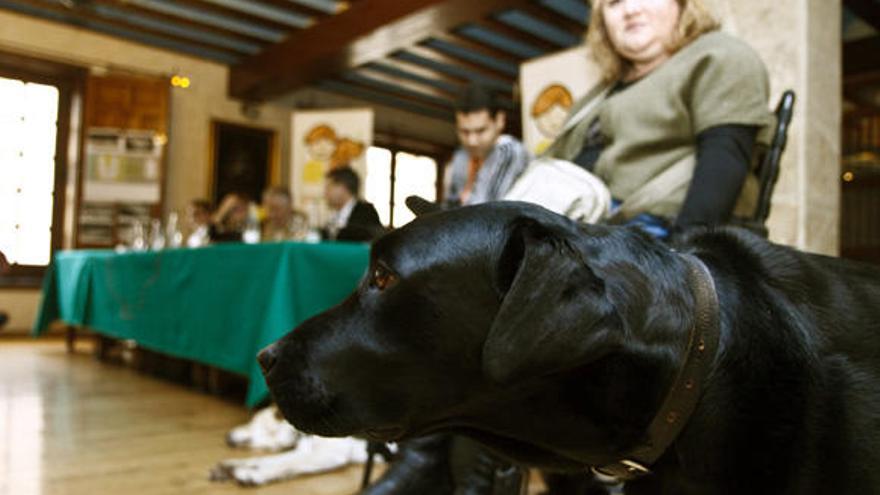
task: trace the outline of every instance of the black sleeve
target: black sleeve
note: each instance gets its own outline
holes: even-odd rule
[[[725,223],[729,221],[749,169],[758,130],[756,126],[728,124],[709,128],[697,135],[697,157],[693,178],[680,213],[676,221],[677,226],[709,225]]]

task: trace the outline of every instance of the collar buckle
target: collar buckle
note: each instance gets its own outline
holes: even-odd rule
[[[651,474],[651,470],[642,463],[629,459],[624,459],[614,463],[599,467],[590,467],[592,473],[601,477],[609,477],[621,481],[626,481]]]

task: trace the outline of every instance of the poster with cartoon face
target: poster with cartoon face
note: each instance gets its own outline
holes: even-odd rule
[[[294,112],[292,118],[292,131],[291,188],[295,204],[309,215],[311,223],[320,225],[328,214],[323,198],[324,190],[324,178],[327,172],[338,167],[351,166],[363,180],[366,172],[366,151],[372,143],[373,131],[373,110],[367,108],[303,111]]]
[[[521,66],[520,75],[520,85],[523,99],[522,110],[523,133],[524,141],[528,149],[537,155],[543,152],[561,131],[572,107],[592,86],[599,82],[600,76],[598,67],[590,57],[586,45],[530,60]]]

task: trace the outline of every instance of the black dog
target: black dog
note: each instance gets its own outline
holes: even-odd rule
[[[369,272],[358,289],[338,307],[307,321],[259,356],[272,394],[288,420],[303,431],[328,436],[357,435],[376,440],[394,440],[443,431],[467,434],[519,462],[540,467],[579,471],[616,462],[646,442],[646,433],[688,358],[699,294],[694,290],[692,253],[708,268],[717,293],[719,341],[709,360],[698,403],[663,455],[649,466],[652,473],[626,483],[626,494],[880,494],[880,277],[880,270],[837,259],[801,253],[733,229],[696,234],[674,250],[632,228],[579,225],[536,206],[519,203],[494,203],[427,215],[375,242]]]

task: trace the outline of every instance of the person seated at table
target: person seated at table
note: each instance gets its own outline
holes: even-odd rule
[[[188,205],[186,209],[186,228],[188,233],[186,239],[186,245],[189,247],[197,247],[207,245],[210,239],[209,235],[212,213],[211,203],[203,199],[193,199]]]
[[[232,192],[225,195],[218,208],[211,218],[211,224],[209,228],[209,237],[212,242],[234,242],[241,241],[251,213],[251,203],[249,198],[246,194],[238,192]]]
[[[502,199],[523,171],[532,157],[526,148],[517,138],[505,133],[507,115],[501,106],[495,93],[481,84],[472,83],[461,92],[455,104],[455,115],[456,131],[460,146],[455,152],[447,168],[445,200],[448,206],[472,205]]]
[[[360,179],[355,171],[349,165],[333,169],[325,175],[325,186],[324,197],[327,204],[334,212],[334,216],[321,232],[322,239],[346,241],[369,241],[385,232],[375,208],[371,203],[358,198],[360,186]]]
[[[305,215],[293,208],[291,194],[285,186],[274,186],[265,190],[262,196],[262,207],[265,217],[263,221],[261,240],[266,241],[276,241],[290,239],[299,239],[304,237],[307,224]]]

